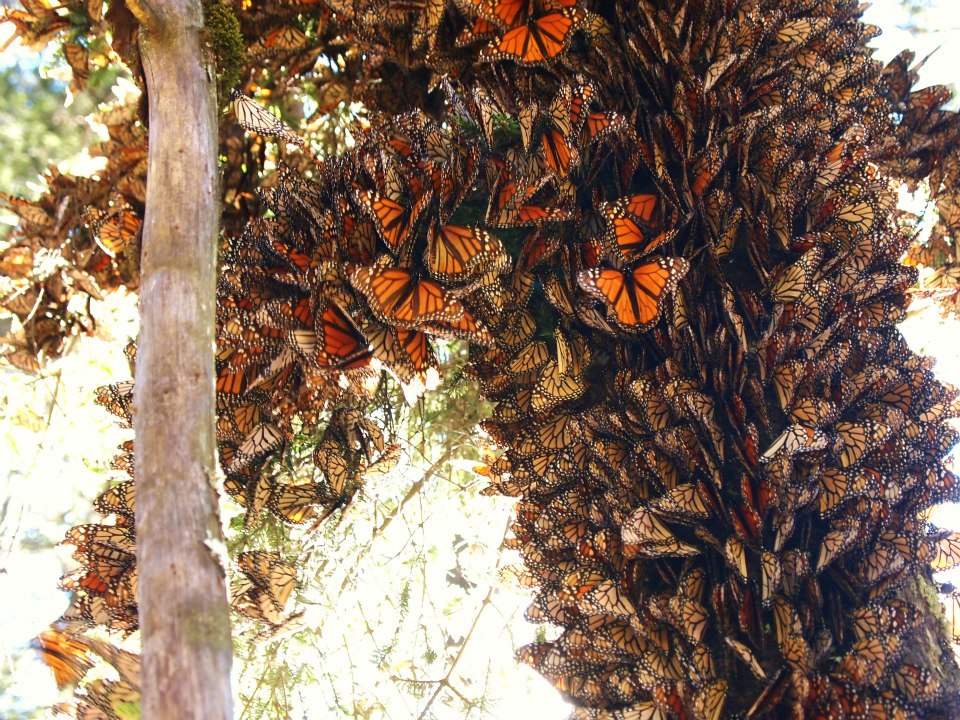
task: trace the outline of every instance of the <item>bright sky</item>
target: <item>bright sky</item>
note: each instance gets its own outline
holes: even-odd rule
[[[960,56],[960,4],[955,0],[914,0],[914,4],[925,4],[929,9],[924,11],[917,24],[931,29],[924,32],[912,32],[909,27],[910,16],[905,3],[898,0],[874,0],[864,15],[864,21],[881,27],[884,32],[871,43],[877,48],[876,57],[884,61],[891,59],[904,49],[909,48],[915,51],[917,61],[933,53],[921,71],[922,85],[946,84],[953,85],[960,81],[958,71]]]
[[[915,33],[909,30],[910,16],[904,4],[896,0],[875,0],[864,15],[864,21],[880,26],[884,32],[872,42],[877,48],[876,57],[886,62],[907,47],[915,51],[917,62],[930,55],[920,72],[921,86],[940,84],[960,86],[960,3],[955,0],[928,0],[928,8],[917,24],[931,26],[931,31]],[[940,378],[960,387],[960,324],[955,320],[943,320],[933,308],[918,313],[921,306],[915,305],[910,318],[900,326],[914,351],[937,358],[935,371]],[[944,505],[934,513],[931,521],[942,527],[960,528],[960,505]],[[953,578],[954,584],[960,584],[960,571],[956,570],[941,575]]]
[[[11,517],[18,516],[20,538],[54,523],[74,523],[69,500],[51,517],[40,510],[50,506],[50,499],[63,497],[56,481],[67,473],[83,472],[75,448],[95,448],[105,434],[102,418],[77,415],[74,397],[126,372],[120,350],[134,325],[128,312],[118,319],[114,345],[84,338],[89,352],[102,357],[102,372],[83,387],[74,387],[81,382],[72,378],[74,360],[69,358],[61,364],[60,386],[49,378],[34,388],[41,408],[52,397],[57,397],[50,428],[42,437],[10,437],[20,454],[8,454],[7,478],[0,478],[0,496],[11,496],[23,502],[23,508],[13,508],[7,513],[0,537],[0,594],[4,599],[4,612],[0,617],[0,661],[25,643],[63,610],[67,596],[54,590],[66,553],[7,554]],[[960,3],[955,0],[932,0],[928,17],[937,19],[934,31],[916,35],[905,29],[910,17],[897,0],[876,0],[865,15],[865,20],[885,28],[883,34],[874,41],[879,59],[890,59],[906,46],[916,50],[918,59],[936,50],[921,72],[923,84],[952,84],[960,80]],[[525,668],[513,670],[510,659],[516,636],[503,630],[501,611],[493,605],[485,614],[478,635],[497,646],[485,648],[486,656],[503,658],[507,672],[502,672],[504,707],[511,708],[510,717],[560,718],[566,715],[565,705],[544,680],[532,679],[533,685],[508,682],[519,674],[530,678],[534,674]],[[960,326],[954,321],[944,321],[932,310],[912,316],[901,328],[916,351],[938,357],[937,372],[944,380],[960,386]],[[49,673],[37,662],[17,662],[18,680],[14,695],[23,695],[23,708],[50,701],[54,691]],[[960,507],[944,507],[935,514],[933,521],[941,526],[960,527]],[[0,66],[15,62],[35,62],[9,51],[0,56]],[[6,696],[0,704],[0,712],[9,709],[16,698]],[[86,457],[109,457],[110,447],[90,453]],[[7,394],[6,378],[0,376],[0,397]],[[98,492],[97,479],[90,480],[90,496]],[[67,449],[61,437],[72,437],[71,449]],[[5,34],[0,26],[0,43]]]

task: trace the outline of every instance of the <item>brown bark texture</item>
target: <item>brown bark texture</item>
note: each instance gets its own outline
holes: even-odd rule
[[[135,12],[142,23],[139,42],[149,99],[150,142],[147,198],[142,251],[141,325],[136,363],[135,420],[139,602],[143,655],[143,717],[150,720],[185,719],[224,720],[231,717],[230,670],[232,651],[224,569],[212,549],[223,542],[217,507],[214,417],[214,311],[218,210],[216,150],[215,93],[213,74],[201,46],[203,18],[200,0],[157,0]]]

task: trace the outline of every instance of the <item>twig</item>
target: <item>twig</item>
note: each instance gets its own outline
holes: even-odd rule
[[[452,687],[450,680],[472,636],[485,609],[492,604],[492,597],[495,587],[491,585],[488,590],[475,617],[471,626],[449,668],[444,678],[438,681],[435,689],[419,716],[417,720],[423,720],[432,705],[444,687],[448,687],[463,700],[463,695]],[[503,537],[505,538],[510,526],[509,518],[504,526]]]
[[[452,662],[444,678],[438,681],[434,690],[420,714],[418,716],[418,720],[423,720],[430,708],[441,692],[446,687],[451,687],[450,679],[458,664],[478,625],[479,620],[487,606],[490,605],[494,587],[492,584],[488,589],[486,596],[485,596],[469,630]]]
[[[453,448],[448,446],[443,453],[425,472],[420,479],[413,483],[398,505],[395,511],[386,517],[380,525],[375,529],[371,535],[371,540],[382,534],[389,526],[396,517],[401,514],[405,505],[409,502],[422,490],[426,483],[436,474],[438,470],[450,457],[453,453]]]
[[[43,451],[52,420],[52,416],[57,404],[58,395],[62,377],[60,369],[51,374],[56,377],[56,384],[52,393],[41,440],[30,461],[24,474],[24,479],[29,479],[34,472],[40,453]],[[5,569],[21,529],[25,506],[21,501],[16,523],[10,538],[9,544],[5,552],[3,567]],[[6,515],[7,506],[5,502],[3,510]]]

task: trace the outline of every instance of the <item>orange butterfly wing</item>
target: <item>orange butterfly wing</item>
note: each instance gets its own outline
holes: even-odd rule
[[[501,23],[503,27],[510,28],[514,27],[518,21],[522,21],[526,19],[528,0],[500,0],[492,9],[488,10],[488,18],[497,22]]]
[[[141,228],[142,222],[135,214],[132,208],[127,207],[108,219],[99,227],[97,238],[98,244],[111,258],[123,252],[130,242],[135,240]]]
[[[409,227],[407,210],[391,199],[376,192],[370,192],[361,189],[357,191],[357,196],[362,204],[373,216],[377,222],[379,234],[387,245],[394,251],[398,250],[407,238]]]
[[[636,258],[646,255],[673,237],[675,233],[669,232],[662,233],[648,240],[637,223],[630,218],[625,216],[613,218],[611,225],[611,232],[616,247],[625,259]]]
[[[318,319],[317,327],[321,353],[319,357],[321,366],[334,367],[346,370],[358,368],[369,364],[372,352],[366,339],[346,313],[342,311],[336,303],[330,302]]]
[[[57,686],[62,689],[67,686],[79,682],[95,664],[88,654],[89,646],[79,638],[73,637],[55,628],[49,628],[32,640],[31,645],[39,651],[42,660],[53,672]]]
[[[582,9],[566,8],[560,12],[552,13],[509,30],[499,40],[491,42],[481,53],[481,60],[512,60],[523,65],[534,65],[543,63],[554,58],[566,49],[573,33],[586,18],[586,13]]]
[[[591,269],[580,272],[578,279],[581,285],[587,292],[603,300],[613,312],[615,318],[620,325],[630,328],[645,329],[655,322],[661,312],[661,298],[672,289],[689,268],[688,263],[681,258],[661,258],[638,266],[627,275],[616,269]]]
[[[501,242],[491,234],[476,228],[453,225],[444,225],[433,235],[428,251],[428,265],[433,276],[448,282],[460,282],[476,275],[478,271],[504,267],[508,258]]]
[[[560,130],[552,129],[544,133],[541,148],[546,164],[553,172],[562,177],[566,178],[573,155],[571,149]]]
[[[414,329],[432,321],[456,322],[463,315],[464,309],[462,304],[439,285],[428,280],[418,279],[407,271],[397,268],[372,266],[354,268],[349,276],[355,288],[366,296],[374,313],[381,321],[401,327]]]

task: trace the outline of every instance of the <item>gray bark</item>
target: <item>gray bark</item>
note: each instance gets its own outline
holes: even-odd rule
[[[142,5],[127,2],[141,24],[139,44],[149,102],[150,139],[148,185],[142,247],[141,324],[136,363],[135,413],[137,542],[142,659],[143,717],[148,720],[226,720],[232,716],[230,682],[232,647],[223,567],[211,548],[223,546],[217,505],[214,415],[214,336],[216,245],[219,210],[217,187],[215,87],[212,68],[200,45],[203,20],[201,0],[150,0]]]

